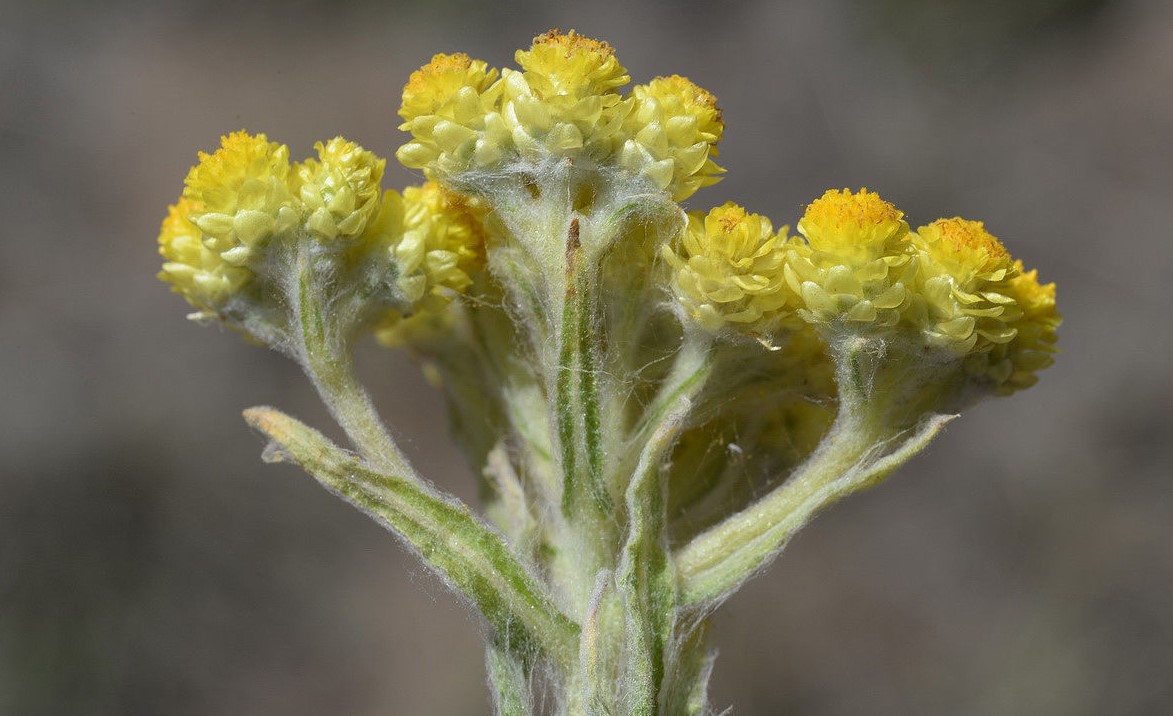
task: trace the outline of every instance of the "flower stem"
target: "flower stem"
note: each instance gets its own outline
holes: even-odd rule
[[[752,505],[703,532],[676,553],[677,583],[681,604],[699,606],[719,601],[777,556],[788,540],[818,512],[852,493],[878,483],[893,470],[914,456],[955,416],[930,413],[911,426],[893,416],[892,404],[869,392],[870,376],[863,366],[867,359],[862,350],[849,351],[838,360],[840,407],[839,416],[811,457],[788,479]]]
[[[355,376],[348,335],[327,317],[321,298],[319,269],[315,265],[313,248],[306,239],[299,248],[296,295],[297,341],[296,354],[323,401],[356,448],[376,469],[415,475],[407,460],[386,430],[366,391]]]

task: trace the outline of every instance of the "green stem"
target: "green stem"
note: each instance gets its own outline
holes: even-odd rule
[[[496,716],[532,716],[534,712],[532,696],[525,667],[522,662],[506,650],[494,645],[489,645],[486,656],[489,682],[492,692]]]
[[[642,447],[625,495],[628,530],[617,572],[618,589],[623,601],[625,650],[624,681],[625,712],[637,716],[650,716],[656,712],[660,688],[664,680],[665,650],[675,622],[675,576],[668,552],[664,470],[668,456],[685,426],[696,396],[703,388],[712,368],[709,338],[690,333],[679,353],[672,372],[662,387],[646,430],[641,436]]]
[[[574,378],[578,374],[576,328],[578,321],[578,302],[568,296],[564,302],[557,370],[555,395],[555,409],[563,478],[562,511],[568,515],[573,511],[579,491],[576,434],[577,408],[574,398]]]
[[[676,553],[677,583],[682,605],[702,605],[721,600],[768,563],[815,514],[848,495],[875,484],[921,451],[953,416],[928,413],[912,424],[894,417],[891,404],[866,393],[868,371],[860,368],[866,357],[862,350],[849,352],[839,360],[840,413],[825,438],[808,460],[788,479],[758,501],[697,536]],[[904,396],[885,396],[886,400],[896,402]]]
[[[321,299],[324,293],[315,268],[309,240],[298,252],[298,280],[296,298],[300,361],[323,401],[356,448],[376,469],[413,474],[406,459],[386,430],[366,391],[355,376],[348,338],[330,329],[330,318],[325,315],[325,307]]]

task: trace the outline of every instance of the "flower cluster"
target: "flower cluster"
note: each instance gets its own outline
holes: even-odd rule
[[[554,30],[535,39],[530,49],[517,51],[515,59],[521,70],[505,69],[498,71],[463,54],[439,54],[413,75],[403,91],[400,128],[414,137],[396,153],[402,164],[451,180],[469,172],[527,171],[549,159],[570,158],[620,170],[644,179],[678,201],[718,179],[723,170],[712,161],[724,127],[713,96],[680,76],[658,78],[624,96],[617,91],[631,80],[608,43]]]
[[[792,314],[815,326],[829,342],[865,338],[897,343],[907,354],[960,363],[973,380],[1001,395],[1031,385],[1036,372],[1051,363],[1059,317],[1055,309],[1053,284],[1039,285],[1036,272],[1027,272],[980,223],[957,218],[938,220],[911,233],[901,211],[866,188],[856,192],[831,190],[810,204],[797,226],[802,239],[771,235],[768,221],[731,204],[712,210],[702,222],[699,214],[690,215],[689,230],[677,243],[664,249],[676,297],[688,319],[709,330],[755,334],[777,329]]]
[[[182,198],[170,210],[160,229],[159,248],[166,261],[159,276],[200,311],[199,317],[221,317],[239,323],[259,312],[293,304],[289,274],[300,252],[319,262],[332,277],[344,276],[354,285],[341,289],[336,280],[323,280],[324,288],[360,293],[370,309],[362,321],[378,320],[390,312],[399,315],[442,308],[452,295],[467,288],[481,256],[483,239],[478,217],[465,201],[431,182],[399,192],[380,189],[385,160],[340,137],[316,145],[318,157],[291,165],[287,146],[271,142],[264,134],[251,135],[242,131],[225,136],[214,154],[201,153],[199,163],[189,172]]]
[[[925,446],[958,409],[979,398],[1022,390],[1052,361],[1058,323],[1054,284],[1041,284],[980,222],[946,217],[913,230],[900,209],[869,190],[829,190],[807,205],[793,232],[731,201],[707,211],[688,211],[679,203],[723,176],[715,160],[725,126],[713,95],[681,76],[660,77],[622,92],[632,79],[607,42],[552,30],[515,55],[517,68],[494,69],[463,54],[439,54],[409,77],[398,113],[409,137],[396,158],[428,179],[419,186],[383,191],[384,159],[341,137],[315,144],[316,157],[292,164],[287,146],[238,131],[198,162],[160,228],[161,278],[199,310],[195,317],[218,319],[299,362],[350,441],[351,452],[271,408],[246,411],[250,423],[275,441],[269,456],[297,461],[323,483],[400,535],[490,625],[490,671],[499,713],[529,714],[548,697],[556,713],[711,713],[704,702],[703,617],[772,559],[812,515],[847,495],[875,484]],[[454,437],[484,483],[485,519],[419,474],[396,444],[353,371],[356,341],[372,335],[384,345],[406,348],[447,398]]]

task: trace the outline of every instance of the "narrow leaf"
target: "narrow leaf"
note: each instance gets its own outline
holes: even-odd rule
[[[452,497],[434,491],[419,481],[377,472],[361,459],[335,446],[317,431],[272,408],[253,408],[244,412],[247,422],[281,447],[265,452],[270,460],[291,459],[324,485],[400,537],[455,590],[468,597],[514,654],[529,654],[540,647],[562,663],[573,663],[578,639],[578,626],[557,609],[538,581],[519,563],[498,535],[472,515],[468,507]]]

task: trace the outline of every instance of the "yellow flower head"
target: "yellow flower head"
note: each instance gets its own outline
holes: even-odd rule
[[[247,269],[233,266],[224,261],[218,253],[204,246],[199,228],[188,218],[203,207],[190,198],[181,198],[177,204],[169,207],[167,216],[162,223],[159,236],[159,252],[166,259],[158,278],[172,285],[172,290],[181,295],[191,304],[202,311],[215,313],[246,285],[254,275]]]
[[[482,261],[484,232],[477,210],[469,201],[434,182],[427,182],[420,186],[406,188],[401,197],[390,191],[385,201],[396,205],[390,212],[398,226],[391,229],[389,249],[397,268],[397,284],[402,293],[420,310],[441,306],[455,293],[463,291],[472,283],[471,274]]]
[[[660,188],[668,191],[677,202],[685,199],[701,187],[716,183],[724,170],[711,159],[717,155],[716,145],[723,133],[724,125],[714,96],[685,78],[675,75],[655,79],[648,84],[634,87],[635,108],[625,123],[626,140],[618,162],[627,169],[645,174]]]
[[[440,113],[446,108],[450,107],[462,91],[470,90],[477,95],[487,89],[495,80],[498,73],[483,61],[474,60],[464,53],[446,54],[433,55],[431,62],[412,73],[403,91],[399,114],[407,123],[417,118]]]
[[[788,256],[786,271],[788,281],[795,292],[801,295],[803,307],[798,313],[807,321],[824,325],[844,321],[859,326],[867,324],[884,330],[895,325],[909,300],[903,274],[911,259],[907,238],[908,226],[901,211],[872,192],[862,189],[857,194],[845,189],[828,191],[809,205],[797,227],[809,244],[796,243]]]
[[[1037,270],[1024,271],[1021,261],[1015,261],[1013,266],[1014,276],[1006,282],[1005,294],[1015,302],[1017,318],[1009,322],[1014,331],[1013,337],[1006,342],[993,345],[988,352],[972,355],[967,364],[968,371],[992,385],[996,394],[1007,395],[1037,383],[1037,372],[1052,364],[1061,317],[1056,308],[1054,283],[1043,285],[1038,282]]]
[[[496,83],[497,71],[489,68],[485,62],[458,53],[450,55],[436,54],[430,63],[413,73],[403,92],[399,113],[405,121],[399,128],[411,132],[414,138],[398,150],[397,157],[405,166],[444,173],[458,173],[475,167],[496,164],[511,150],[511,140],[499,114],[500,85]]]
[[[553,30],[535,39],[529,51],[518,50],[516,60],[523,72],[504,70],[502,116],[521,155],[530,160],[549,155],[575,156],[585,153],[598,159],[608,158],[621,142],[621,120],[631,108],[631,102],[622,98],[615,90],[631,80],[607,43],[584,37],[571,30],[568,34]]]
[[[907,234],[908,228],[901,211],[875,193],[863,188],[857,194],[847,190],[829,190],[808,206],[797,227],[814,250],[837,255],[850,262],[866,262],[885,255],[898,252],[897,244]]]
[[[394,346],[410,342],[444,324],[424,316],[438,316],[457,293],[465,291],[473,282],[472,275],[483,262],[485,233],[481,219],[483,211],[469,199],[454,193],[432,181],[419,186],[406,188],[401,196],[391,190],[387,192],[378,222],[387,239],[387,249],[397,269],[396,286],[412,306],[409,314],[397,310],[389,313],[376,329],[376,337],[386,345]]]
[[[948,350],[958,355],[989,349],[991,345],[1007,343],[1016,333],[1015,323],[1022,312],[1008,292],[1008,281],[1018,272],[1002,244],[984,228],[983,223],[956,218],[942,219],[920,228],[910,238],[918,259],[914,319],[919,325],[929,346]]]
[[[748,213],[740,206],[731,202],[711,210],[707,215],[697,212],[689,213],[687,228],[677,247],[665,246],[662,252],[672,272],[670,281],[673,292],[688,317],[707,330],[717,332],[733,327],[742,332],[763,334],[771,330],[789,313],[785,309],[792,298],[784,279],[783,268],[788,242],[786,227],[774,234],[770,220],[760,215]]]
[[[578,99],[585,97],[610,93],[631,80],[626,70],[618,61],[613,49],[608,43],[581,36],[571,29],[567,34],[555,29],[535,38],[529,51],[517,50],[514,61],[525,71],[525,78],[533,92],[541,99],[563,94]]]
[[[337,136],[325,144],[319,142],[315,144],[319,159],[309,159],[297,166],[295,176],[299,195],[308,214],[305,225],[318,240],[351,239],[360,236],[378,211],[381,195],[380,185],[386,161],[354,143]]]
[[[188,174],[183,195],[201,208],[191,211],[190,218],[202,231],[205,245],[217,252],[231,265],[246,266],[271,237],[296,225],[301,213],[300,203],[290,190],[288,149],[285,145],[269,142],[264,134],[252,135],[239,131],[222,138],[222,146],[213,154],[199,153],[199,162]]]

